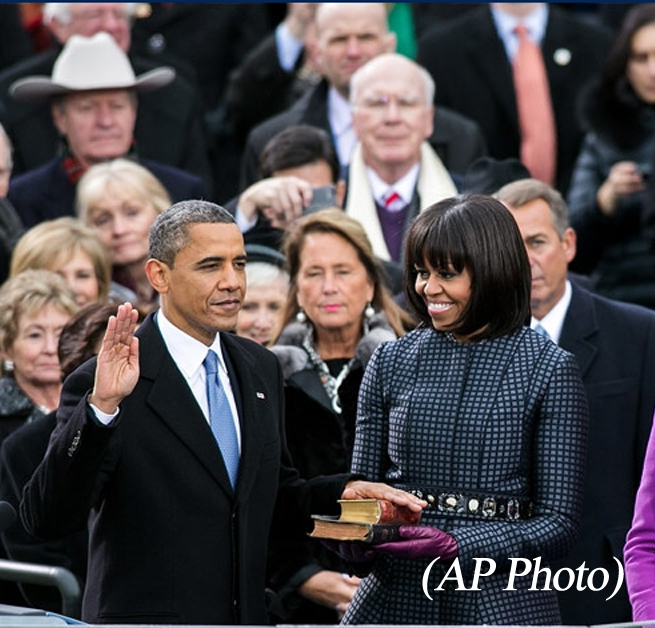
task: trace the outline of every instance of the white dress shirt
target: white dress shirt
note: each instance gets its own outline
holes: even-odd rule
[[[334,140],[340,165],[344,166],[349,164],[357,138],[354,131],[352,123],[352,112],[350,104],[336,89],[330,87],[328,91],[328,118],[330,127]]]
[[[241,438],[237,407],[222,353],[219,333],[217,333],[213,344],[209,347],[179,329],[168,320],[160,309],[156,314],[155,321],[159,328],[168,351],[190,388],[208,423],[210,423],[208,403],[206,389],[206,375],[203,363],[209,349],[214,350],[218,356],[219,366],[219,378],[227,396],[236,430],[240,450]],[[118,409],[113,415],[107,415],[90,403],[97,419],[105,425],[109,425],[118,413]]]
[[[285,22],[281,22],[276,28],[275,33],[276,48],[279,62],[282,69],[288,73],[292,72],[303,50],[304,42],[294,37]]]
[[[521,19],[515,17],[500,9],[491,6],[490,8],[498,34],[504,45],[508,59],[512,62],[517,52],[519,44],[518,35],[513,31],[519,24],[523,24],[526,28],[530,39],[536,44],[541,45],[546,30],[548,18],[548,7],[546,3],[541,3],[531,13]]]
[[[391,191],[395,191],[400,197],[402,204],[398,203],[398,209],[401,209],[410,203],[413,197],[417,183],[419,174],[420,164],[416,163],[403,177],[391,185],[382,180],[373,169],[367,167],[366,172],[373,196],[377,203],[385,207],[385,199]],[[389,211],[395,211],[392,207]]]
[[[556,304],[541,320],[537,320],[533,315],[531,318],[530,326],[533,330],[539,323],[557,345],[558,344],[566,315],[570,304],[572,292],[570,281],[566,281],[564,294]]]

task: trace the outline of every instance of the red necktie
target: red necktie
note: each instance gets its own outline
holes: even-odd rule
[[[533,177],[549,184],[554,184],[556,168],[556,129],[547,75],[540,47],[531,40],[525,26],[521,24],[514,29],[519,39],[519,46],[513,65],[514,81],[521,136],[520,158]]]
[[[393,210],[398,201],[402,200],[400,196],[396,191],[392,191],[392,192],[388,194],[385,198],[384,202],[385,208],[389,210]]]

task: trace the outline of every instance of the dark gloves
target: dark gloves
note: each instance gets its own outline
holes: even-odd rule
[[[344,561],[355,564],[362,563],[372,563],[375,557],[375,553],[370,545],[366,543],[354,541],[341,541],[322,539],[321,544],[331,551],[337,554]]]
[[[399,526],[399,532],[401,540],[374,545],[375,553],[383,553],[403,558],[441,558],[445,560],[452,560],[458,556],[458,547],[454,537],[436,528],[425,526]]]
[[[341,541],[322,539],[321,542],[326,548],[335,553],[342,559],[347,566],[346,570],[350,573],[362,578],[366,577],[372,569],[376,555],[372,545],[357,541]]]

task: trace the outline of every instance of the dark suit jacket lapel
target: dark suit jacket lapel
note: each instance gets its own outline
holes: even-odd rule
[[[237,487],[237,499],[242,500],[249,492],[258,471],[263,442],[259,435],[263,433],[260,427],[262,422],[271,420],[269,413],[261,411],[269,406],[257,402],[257,393],[262,391],[257,389],[256,381],[257,365],[253,360],[239,345],[240,340],[229,333],[221,333],[221,340],[230,372],[231,381],[236,384],[235,389],[239,391],[237,404],[239,409],[239,416],[241,432],[241,454]]]
[[[567,50],[573,55],[577,46],[576,37],[580,34],[571,30],[568,20],[562,16],[558,10],[551,5],[549,9],[549,16],[542,46],[543,55],[548,77],[553,108],[557,110],[557,104],[562,100],[561,95],[563,90],[571,90],[570,64],[562,65],[555,63],[554,57],[555,51],[562,49]],[[562,102],[568,102],[565,98]]]
[[[472,60],[469,67],[478,68],[481,79],[488,84],[488,88],[506,112],[510,120],[517,120],[517,112],[511,64],[507,57],[504,45],[498,34],[490,9],[486,7],[479,15],[479,19],[471,22],[472,28],[468,40],[469,44],[465,54]],[[454,66],[458,65],[455,59]],[[470,96],[476,98],[475,94]]]
[[[153,381],[146,402],[151,409],[173,431],[183,444],[195,454],[199,461],[226,492],[232,496],[233,491],[217,445],[208,423],[187,383],[168,352],[158,329],[151,316],[140,326],[137,334],[140,338],[141,364],[141,377]]]
[[[319,127],[329,133],[334,143],[333,134],[329,123],[328,110],[328,86],[327,81],[322,80],[315,88],[308,93],[305,100],[304,98],[295,105],[302,114],[301,118],[298,123]]]
[[[41,211],[41,220],[48,220],[63,216],[70,216],[74,215],[74,207],[75,185],[70,182],[65,172],[61,159],[57,158],[51,162],[51,165],[48,170],[48,177],[44,194],[44,207]]]
[[[598,326],[594,304],[590,294],[586,291],[572,284],[572,296],[562,329],[559,345],[576,356],[581,373],[583,377],[593,361],[598,351],[597,342]]]

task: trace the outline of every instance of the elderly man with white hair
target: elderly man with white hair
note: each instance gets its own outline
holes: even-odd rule
[[[78,35],[71,36],[54,65],[52,76],[28,76],[12,84],[9,91],[18,101],[50,103],[53,122],[64,141],[62,153],[42,166],[22,174],[11,181],[8,195],[27,228],[43,221],[74,214],[74,202],[77,183],[89,166],[120,157],[128,157],[138,161],[158,178],[174,201],[205,196],[204,187],[200,178],[159,162],[142,158],[134,149],[134,129],[137,116],[137,95],[160,89],[172,81],[174,70],[164,67],[136,76],[125,54],[109,34],[101,32],[89,38]],[[159,131],[163,137],[167,137],[168,129],[163,126]]]
[[[350,85],[350,98],[353,114],[353,125],[358,141],[353,153],[348,174],[346,212],[364,224],[376,255],[382,259],[401,263],[405,232],[409,225],[421,210],[438,201],[457,193],[457,189],[446,167],[427,141],[433,130],[434,109],[432,103],[435,85],[429,74],[420,66],[402,55],[393,53],[381,55],[370,61],[353,74]]]
[[[12,252],[16,243],[25,230],[22,223],[11,202],[6,198],[13,167],[12,150],[11,142],[4,129],[0,123],[0,283],[4,282],[8,275],[10,261]]]
[[[259,157],[267,141],[283,129],[296,124],[309,124],[326,130],[333,139],[340,164],[344,170],[350,162],[356,139],[352,123],[352,113],[348,99],[350,79],[356,70],[378,55],[396,51],[396,37],[388,28],[387,10],[384,3],[321,3],[316,11],[315,21],[316,33],[317,63],[324,78],[318,85],[304,94],[292,107],[254,127],[248,137],[242,165],[242,184],[244,188],[256,181]],[[486,153],[486,147],[480,130],[474,122],[446,108],[440,107],[434,111],[435,122],[430,142],[451,171],[463,174],[471,163]]]
[[[9,87],[18,80],[30,75],[50,75],[56,60],[66,42],[75,34],[89,37],[101,31],[108,32],[124,53],[129,53],[131,42],[130,27],[136,4],[132,3],[46,3],[44,10],[44,21],[58,43],[53,48],[13,66],[0,73],[0,119],[13,143],[16,174],[41,166],[56,156],[61,148],[60,137],[51,117],[48,104],[18,102],[9,95]],[[175,79],[155,95],[143,95],[139,97],[139,113],[135,129],[136,148],[140,156],[179,168],[202,177],[209,192],[212,186],[212,175],[201,103],[196,89],[180,76]],[[135,74],[141,74],[156,68],[155,64],[145,58],[129,55]]]

